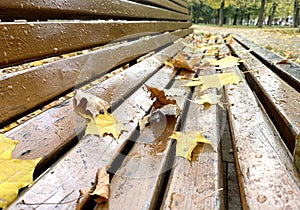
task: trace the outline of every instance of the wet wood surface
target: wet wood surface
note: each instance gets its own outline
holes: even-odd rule
[[[39,105],[47,102],[53,98],[67,91],[76,86],[93,78],[104,74],[113,68],[139,57],[146,53],[154,50],[178,39],[192,32],[192,29],[188,29],[170,33],[141,39],[101,49],[84,54],[60,60],[28,69],[20,72],[8,74],[4,76],[0,77],[1,84],[0,89],[1,94],[0,97],[1,102],[0,113],[0,124],[4,124],[4,122],[13,119],[19,115],[30,110]]]
[[[39,157],[43,157],[38,166],[37,171],[49,162],[61,150],[75,138],[84,128],[80,123],[76,124],[74,121],[75,114],[73,112],[73,102],[69,100],[63,104],[48,110],[23,124],[5,133],[6,136],[13,139],[18,139],[19,142],[13,153],[13,158],[24,159],[33,159]],[[96,95],[109,103],[115,103],[121,100],[125,97],[132,91],[144,83],[164,62],[169,56],[172,56],[184,46],[182,42],[179,42],[166,48],[147,59],[129,68],[125,71],[105,81],[94,88],[92,88],[90,92]],[[126,89],[124,82],[126,79]]]
[[[91,0],[87,1],[75,0],[66,0],[62,2],[61,0],[52,0],[48,1],[32,0],[31,1],[21,0],[12,1],[8,0],[4,0],[0,2],[0,18],[4,21],[12,21],[16,19],[38,20],[57,19],[113,19],[111,18],[120,19],[153,19],[176,20],[188,20],[189,16],[185,14],[153,7],[125,0],[121,1],[117,0]]]
[[[118,107],[113,112],[114,116],[125,125],[127,131],[122,133],[117,144],[112,137],[108,136],[101,138],[94,136],[88,136],[84,138],[56,164],[41,177],[30,189],[20,196],[16,202],[8,209],[30,209],[33,207],[36,209],[75,209],[76,201],[62,205],[59,204],[79,197],[79,189],[89,190],[96,174],[97,168],[106,168],[106,166],[113,166],[113,162],[117,156],[122,154],[122,150],[125,148],[128,141],[135,141],[135,134],[137,130],[138,123],[141,118],[147,114],[151,107],[153,102],[149,97],[148,93],[144,89],[144,87],[139,87],[135,92]],[[147,83],[157,87],[164,86],[177,73],[170,69],[163,69],[152,76]],[[18,204],[22,200],[29,203],[57,203],[57,205],[45,205],[41,204],[34,206],[30,206]],[[144,67],[150,68],[149,64]]]
[[[154,122],[152,123],[142,131],[135,144],[116,173],[111,182],[111,192],[109,202],[102,205],[98,205],[95,209],[159,209],[159,201],[163,195],[164,190],[163,187],[165,175],[166,172],[171,169],[174,153],[174,142],[169,138],[180,124],[180,116],[177,118],[169,116],[161,116],[159,123]],[[184,105],[186,105],[190,89],[183,86],[186,82],[185,80],[175,80],[170,89],[174,88],[183,90],[183,95],[171,97],[176,100],[181,110],[184,110]],[[152,81],[145,84],[151,87],[155,87],[162,90],[166,84],[159,84],[159,86]],[[181,72],[181,76],[186,76],[190,78],[194,77],[195,73],[191,72]],[[165,71],[168,69],[163,69],[160,71]]]
[[[21,63],[35,59],[43,58],[47,57],[102,45],[120,39],[131,38],[153,33],[157,33],[175,30],[189,27],[192,24],[188,22],[148,21],[102,21],[90,21],[78,22],[74,21],[64,22],[39,22],[17,23],[1,23],[0,26],[2,34],[0,41],[2,48],[2,52],[0,55],[0,66],[4,67],[9,65]]]
[[[185,14],[189,14],[189,12],[187,8],[179,5],[169,0],[136,0],[134,1],[146,4],[155,5],[153,6],[158,6],[168,9],[180,12]]]
[[[243,76],[239,73],[239,69],[234,69],[240,76],[242,80],[238,85],[229,85],[225,90],[229,120],[233,142],[234,153],[243,209],[300,209],[300,200],[299,202],[300,191],[299,187],[300,181],[299,176],[289,153],[273,125],[261,108]]]
[[[292,154],[295,149],[295,144],[296,140],[300,135],[300,93],[279,77],[273,71],[269,69],[240,45],[236,42],[230,44],[232,48],[238,55],[243,61],[243,65],[245,66],[245,70],[249,72],[245,74],[245,75],[251,87],[255,92],[258,97],[265,108],[266,111],[282,136],[287,146]],[[300,168],[300,164],[298,167]]]
[[[248,49],[256,56],[265,64],[277,74],[297,91],[300,92],[300,66],[294,62],[288,61],[284,58],[273,53],[262,47],[258,46],[257,45],[238,36],[234,36],[236,40],[241,43]]]
[[[214,104],[209,110],[205,110],[199,105],[191,103],[185,117],[186,117],[180,128],[180,131],[189,132],[194,131],[198,132],[203,131],[203,135],[212,142],[213,147],[203,144],[198,144],[193,153],[191,162],[181,157],[176,157],[174,162],[165,196],[162,205],[162,209],[211,209],[223,209],[222,175],[221,154],[219,150],[220,132],[220,109]],[[196,88],[192,98],[195,99],[201,95],[200,88]],[[211,69],[202,69],[200,74],[210,74],[215,72]],[[216,93],[216,90],[207,90],[206,93],[211,92]]]

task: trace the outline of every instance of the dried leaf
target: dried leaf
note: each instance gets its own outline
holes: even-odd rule
[[[204,110],[206,110],[210,108],[212,104],[213,105],[219,104],[218,105],[223,108],[223,106],[220,100],[222,97],[222,95],[212,94],[214,93],[211,93],[207,94],[200,96],[200,99],[192,101],[192,102],[197,104],[202,105],[204,106]]]
[[[220,69],[233,67],[239,65],[240,59],[236,57],[232,56],[228,56],[219,60],[214,59],[212,60],[211,61],[211,65],[218,66],[219,66],[218,68]]]
[[[107,110],[109,106],[109,104],[105,101],[91,94],[83,92],[84,91],[78,90],[77,90],[75,95],[74,97],[75,107],[75,111],[82,115],[86,118],[90,118],[87,116],[90,116],[94,118],[101,110]]]
[[[153,105],[155,109],[159,109],[166,105],[171,104],[176,104],[176,100],[167,98],[164,91],[158,89],[153,87],[148,87],[150,86],[145,85],[148,91],[149,92],[151,93],[150,98],[152,99],[156,99]]]
[[[97,173],[95,181],[95,188],[88,194],[90,195],[93,197],[94,197],[95,202],[100,203],[108,201],[109,197],[109,191],[110,193],[109,186],[110,186],[109,179],[109,174],[104,170],[105,169],[99,168],[97,172]]]
[[[105,110],[103,114],[97,114],[95,118],[96,119],[91,119],[91,120],[88,124],[85,133],[85,135],[98,135],[102,137],[103,136],[106,134],[111,134],[114,138],[117,142],[117,140],[122,132],[126,130],[125,126],[121,123],[116,120],[113,115],[109,113]]]
[[[33,179],[32,175],[36,166],[41,159],[40,158],[33,160],[26,160],[12,159],[12,152],[18,142],[9,139],[2,134],[0,134],[0,166],[2,169],[0,173],[0,208],[5,208],[17,198],[18,193],[19,189],[23,188],[32,183]]]
[[[275,61],[273,65],[282,64],[288,64],[290,61],[288,59],[285,59],[281,60],[276,62]]]
[[[205,90],[210,88],[214,88],[221,89],[224,85],[233,84],[237,84],[241,81],[239,76],[235,73],[224,73],[220,74],[216,74],[200,76],[197,78],[194,79],[198,80],[200,81],[193,81],[185,84],[185,86],[202,86],[202,90]]]
[[[182,69],[186,70],[191,71],[195,72],[194,71],[189,64],[185,58],[182,54],[178,53],[176,56],[171,62],[172,63],[174,68],[177,69]]]
[[[190,161],[191,161],[191,155],[194,149],[197,145],[197,143],[202,143],[211,144],[211,142],[204,137],[202,135],[200,132],[176,132],[170,137],[177,140],[176,149],[176,156],[180,156],[185,158]]]

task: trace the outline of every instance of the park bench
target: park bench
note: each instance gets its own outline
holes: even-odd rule
[[[13,153],[14,159],[34,159],[42,157],[35,169],[33,184],[21,190],[18,197],[7,209],[180,209],[225,209],[226,205],[223,178],[222,158],[220,141],[227,115],[229,121],[242,207],[246,209],[299,209],[300,205],[299,156],[300,111],[299,76],[300,67],[275,55],[236,35],[232,37],[210,36],[203,38],[213,51],[195,49],[196,34],[192,30],[186,2],[179,0],[149,0],[123,1],[115,0],[57,1],[16,1],[2,0],[0,4],[1,31],[0,78],[0,121],[1,131],[6,137],[19,141]],[[79,90],[97,96],[108,103],[108,109],[126,128],[117,141],[110,135],[84,135],[86,120],[75,111],[74,90]],[[223,98],[224,108],[216,104],[207,109],[202,105],[191,102],[203,95],[200,87],[186,87],[187,80],[202,75],[220,74],[233,71],[242,80],[237,84],[229,84],[223,89],[208,89],[204,93],[221,94]],[[152,116],[152,121],[142,129],[141,122],[151,111],[154,99],[150,99],[147,87],[152,87],[162,90],[177,90],[170,97],[176,100],[181,112],[176,119],[160,113]],[[201,131],[206,138],[211,141],[212,146],[199,143],[192,153],[191,160],[175,156],[176,141],[170,137],[174,131]],[[93,188],[98,167],[107,170],[110,180],[110,193],[108,202],[97,204],[91,198],[83,201],[79,191]],[[213,58],[220,58],[232,54],[243,60],[239,66],[217,69],[205,62]],[[169,66],[171,59],[180,56],[192,65],[194,71],[188,71],[183,68]],[[78,208],[78,199],[82,205]]]

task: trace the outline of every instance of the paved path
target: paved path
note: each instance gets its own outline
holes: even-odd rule
[[[229,33],[238,34],[247,39],[252,41],[257,44],[266,48],[280,55],[291,59],[296,60],[300,63],[300,34],[297,29],[285,28],[269,28],[265,29],[253,28],[231,28],[214,26],[198,25],[194,25],[195,32],[217,34],[227,34]]]

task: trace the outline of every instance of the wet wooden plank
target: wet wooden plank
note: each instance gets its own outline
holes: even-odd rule
[[[191,28],[179,31],[141,39],[134,41],[102,49],[85,54],[68,58],[22,71],[17,73],[13,73],[0,77],[0,91],[1,93],[0,98],[1,102],[0,113],[0,125],[37,106],[46,102],[80,84],[93,78],[106,73],[106,72],[119,65],[125,63],[142,55],[174,41],[192,32]]]
[[[296,139],[300,137],[300,93],[293,88],[287,83],[284,81],[271,70],[269,69],[257,59],[247,51],[243,50],[244,48],[236,42],[231,44],[232,48],[238,55],[243,61],[243,65],[245,66],[245,70],[250,72],[245,75],[251,87],[255,92],[258,97],[265,108],[266,111],[270,117],[280,133],[283,137],[286,144],[290,151],[294,152]],[[298,166],[300,170],[300,165],[298,165]]]
[[[0,65],[2,67],[27,61],[51,56],[97,46],[121,39],[137,36],[141,36],[144,34],[157,33],[184,28],[187,28],[192,24],[188,22],[172,22],[164,21],[160,22],[156,21],[102,21],[71,22],[40,22],[18,23],[1,23],[0,28],[2,28],[2,35],[0,38],[0,43],[3,53],[0,54]]]
[[[79,197],[79,190],[84,189],[89,190],[96,174],[97,168],[106,168],[107,165],[112,166],[113,162],[118,155],[122,154],[122,151],[128,141],[135,141],[135,132],[138,132],[137,127],[140,119],[147,114],[153,103],[148,94],[141,86],[113,112],[114,116],[125,125],[127,131],[120,136],[117,143],[109,136],[101,138],[93,136],[88,136],[84,138],[54,166],[45,174],[28,190],[18,198],[18,200],[8,209],[32,209],[33,206],[36,209],[75,209],[76,200],[68,204],[60,205],[58,204]],[[157,86],[161,86],[167,84],[176,73],[171,69],[163,69],[151,77],[147,83]],[[42,205],[30,206],[18,204],[22,200],[29,203],[57,203],[57,205]]]
[[[172,166],[171,164],[172,156],[172,149],[174,149],[174,142],[169,137],[180,124],[180,115],[177,119],[165,116],[161,116],[160,123],[152,123],[151,127],[147,127],[142,131],[135,144],[116,173],[111,182],[110,190],[111,189],[109,202],[102,205],[98,205],[95,209],[159,209],[159,201],[162,196],[164,179],[166,171],[170,170]],[[182,111],[190,93],[190,89],[183,86],[186,82],[185,80],[175,80],[171,88],[174,88],[183,90],[184,95],[172,97],[177,101],[177,103]],[[159,89],[164,89],[164,84],[160,84],[157,86],[153,83],[145,83],[151,87],[155,87]],[[183,72],[180,74],[193,79],[195,73],[189,72]]]
[[[157,8],[125,0],[120,1],[118,0],[91,0],[87,1],[75,0],[66,0],[63,2],[60,0],[43,1],[35,0],[30,1],[22,0],[11,1],[9,0],[4,0],[0,2],[0,18],[5,21],[8,20],[21,19],[34,20],[61,19],[102,19],[113,19],[111,18],[120,19],[152,19],[175,20],[187,20],[189,19],[188,15],[164,9]]]
[[[176,157],[174,162],[166,192],[162,205],[162,209],[223,209],[223,194],[222,189],[223,185],[222,173],[223,175],[221,154],[219,145],[220,137],[220,111],[218,107],[214,105],[209,110],[205,110],[199,105],[191,103],[183,123],[180,129],[182,131],[188,132],[193,131],[204,131],[204,134],[212,143],[214,150],[211,146],[200,144],[196,147],[193,153],[191,162],[181,157]],[[211,92],[216,93],[216,90],[211,89],[201,93],[197,87],[192,97],[195,99],[200,96],[200,94]],[[216,71],[210,69],[201,70],[201,74],[210,74]]]
[[[279,62],[286,60],[286,59],[273,53],[262,47],[258,46],[252,42],[249,41],[238,36],[235,36],[235,39],[242,44],[248,49],[250,49],[252,53],[271,69],[296,90],[300,93],[300,67],[299,65],[295,63],[290,61],[281,63]]]
[[[185,14],[189,14],[189,12],[187,8],[179,5],[168,0],[135,0],[136,2],[145,3],[143,4],[148,4],[156,6],[159,6],[164,8],[169,9],[180,12]]]
[[[170,0],[184,7],[187,7],[188,6],[186,2],[182,0]]]
[[[257,103],[255,97],[244,78],[240,75],[242,82],[238,85],[229,85],[225,90],[228,111],[234,151],[235,159],[243,209],[300,209],[300,200],[299,202],[300,191],[299,187],[300,181],[299,176],[289,153],[274,127],[270,121]],[[239,74],[239,69],[234,70]]]
[[[19,140],[19,144],[16,147],[13,153],[13,157],[17,159],[33,159],[39,157],[43,157],[36,169],[39,173],[57,154],[61,150],[69,144],[84,128],[80,123],[75,125],[74,120],[73,105],[72,101],[68,101],[63,104],[48,110],[23,124],[5,133],[6,136],[13,139]],[[153,74],[157,71],[157,70],[169,56],[172,56],[184,47],[183,42],[179,42],[166,48],[147,59],[129,68],[117,75],[105,81],[94,88],[90,92],[105,100],[109,103],[113,104],[121,100],[132,91],[138,87]],[[126,79],[127,83],[123,83]]]

